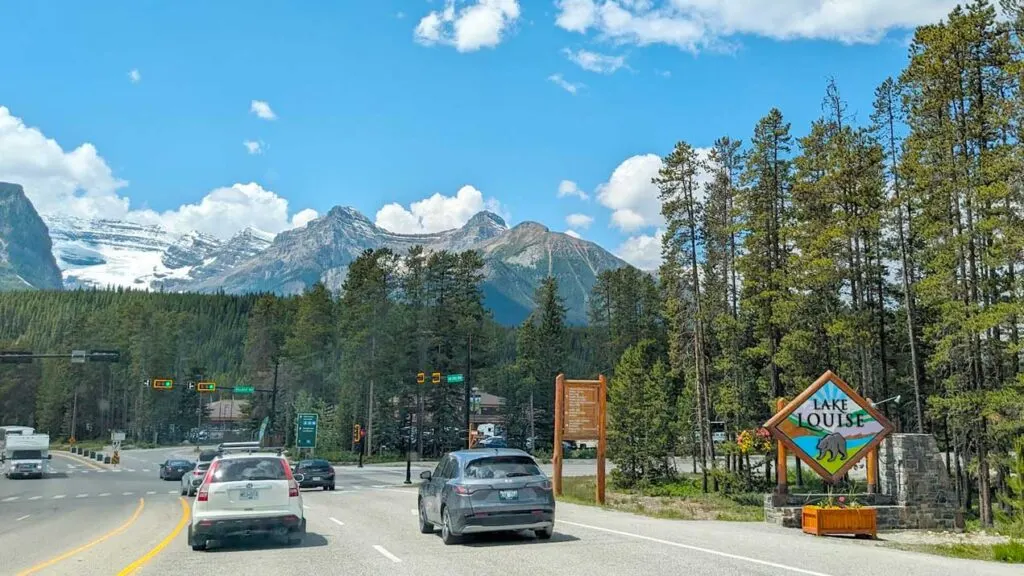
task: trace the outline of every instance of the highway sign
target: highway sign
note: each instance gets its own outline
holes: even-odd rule
[[[439,384],[441,381],[441,373],[439,372],[433,372],[432,374],[432,378],[431,380],[433,384]]]
[[[173,379],[152,379],[152,388],[160,390],[168,390],[173,389]]]
[[[86,363],[87,351],[83,350],[73,350],[71,353],[71,363]]]
[[[426,376],[424,372],[419,372],[417,375],[417,383],[420,384],[424,384],[425,382]]]
[[[216,382],[198,382],[197,385],[197,390],[200,392],[214,392],[216,389]]]
[[[315,448],[318,428],[318,415],[314,413],[297,414],[296,429],[296,445],[300,448]]]
[[[231,390],[237,394],[254,394],[254,386],[236,386]]]
[[[0,364],[31,363],[33,362],[33,353],[26,351],[6,351],[4,352],[0,352]]]
[[[462,374],[450,374],[446,376],[446,382],[450,384],[460,383],[464,383],[464,378]]]

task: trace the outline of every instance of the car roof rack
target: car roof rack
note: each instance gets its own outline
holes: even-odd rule
[[[217,451],[218,455],[222,455],[234,453],[276,452],[280,456],[286,448],[282,447],[263,447],[259,441],[249,441],[247,442],[225,442],[218,445]]]

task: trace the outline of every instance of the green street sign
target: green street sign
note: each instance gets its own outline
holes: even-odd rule
[[[451,384],[462,383],[464,382],[464,378],[462,374],[448,374],[446,378],[447,383]]]
[[[237,394],[250,394],[254,393],[254,386],[233,386],[233,392]]]
[[[318,428],[318,415],[314,413],[297,414],[296,429],[296,445],[300,448],[315,448]]]

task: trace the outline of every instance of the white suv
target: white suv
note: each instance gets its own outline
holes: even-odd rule
[[[299,483],[304,478],[294,476],[286,459],[281,455],[262,453],[224,454],[214,459],[204,478],[192,507],[192,515],[188,533],[188,541],[193,550],[205,550],[208,541],[240,536],[273,535],[286,540],[291,544],[301,543],[306,529]]]

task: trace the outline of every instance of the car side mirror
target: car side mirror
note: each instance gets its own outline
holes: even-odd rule
[[[428,470],[429,471],[424,471],[420,473],[420,477],[421,479],[429,481],[430,480],[432,476],[432,472]]]
[[[304,475],[300,473],[301,474],[294,475],[294,478],[297,483],[300,483],[304,481]]]
[[[52,459],[52,454],[47,454],[47,458],[48,460]]]

